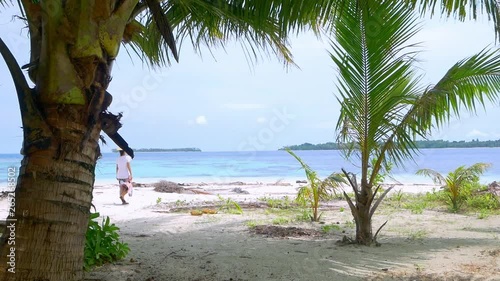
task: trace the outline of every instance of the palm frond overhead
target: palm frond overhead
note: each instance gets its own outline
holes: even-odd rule
[[[167,17],[164,13],[160,3],[156,0],[145,0],[146,5],[147,5],[149,10],[158,30],[162,37],[165,42],[170,49],[177,62],[179,60],[176,46],[175,42],[175,38],[172,31],[172,27]]]
[[[344,11],[335,24],[335,40],[331,41],[332,50],[331,57],[338,68],[340,76],[338,85],[339,99],[342,105],[341,113],[337,127],[339,134],[339,141],[343,143],[357,143],[347,150],[348,155],[355,153],[367,164],[372,157],[379,158],[374,152],[380,152],[380,144],[385,142],[391,134],[395,125],[399,123],[403,118],[408,106],[406,101],[415,97],[418,92],[418,77],[414,72],[411,66],[414,59],[416,45],[407,43],[408,39],[418,32],[419,26],[413,13],[402,2],[390,1],[361,5],[352,0],[351,6]],[[405,157],[395,153],[396,160]],[[405,139],[404,135],[401,140]]]
[[[169,48],[180,46],[186,38],[197,52],[201,52],[202,46],[223,48],[230,41],[235,40],[239,41],[247,57],[252,61],[257,60],[261,54],[273,54],[285,63],[293,63],[287,40],[290,34],[304,30],[311,29],[319,35],[320,28],[328,25],[336,13],[342,10],[344,4],[348,0],[321,0],[317,1],[299,0],[252,0],[248,1],[234,0],[213,1],[209,0],[180,0],[164,1],[160,3],[163,16],[158,11],[158,7],[152,3],[148,5],[144,4],[157,1],[148,0],[144,2],[139,2],[129,22],[136,20],[142,24],[141,32],[135,35],[130,42],[132,49],[152,66],[169,64],[172,53],[167,52]],[[176,42],[172,42],[165,34],[169,34],[168,29],[161,31],[163,26],[171,26]]]
[[[468,1],[446,0],[406,0],[406,2],[410,3],[413,8],[418,8],[421,14],[429,13],[432,15],[437,12],[448,17],[453,17],[457,18],[461,21],[464,21],[468,18],[473,19],[477,19],[478,15],[484,13],[487,15],[488,19],[493,21],[495,28],[495,32],[497,36],[500,35],[500,3],[496,0],[472,0]]]
[[[12,4],[12,0],[0,0],[0,6],[4,7],[8,6]]]

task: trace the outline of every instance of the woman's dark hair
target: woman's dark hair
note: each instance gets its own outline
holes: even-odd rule
[[[119,150],[120,156],[124,156],[125,155],[125,151],[123,150]]]

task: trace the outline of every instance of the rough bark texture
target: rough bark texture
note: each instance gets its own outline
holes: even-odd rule
[[[370,245],[373,241],[371,218],[369,216],[369,207],[360,205],[358,203],[358,210],[357,214],[359,214],[355,217],[356,229],[356,243],[364,245]]]
[[[100,155],[98,143],[103,115],[110,116],[106,109],[110,102],[105,102],[106,90],[111,79],[110,74],[111,65],[118,52],[125,26],[138,1],[125,0],[93,1],[39,1],[23,0],[22,4],[28,19],[31,42],[31,61],[28,68],[29,77],[36,85],[34,89],[29,89],[17,62],[4,49],[0,49],[8,65],[16,86],[22,116],[24,137],[22,152],[24,156],[22,161],[15,193],[15,212],[8,217],[15,225],[15,245],[8,242],[12,231],[4,230],[0,249],[0,280],[59,281],[81,280],[83,276],[83,252],[91,202],[96,161]],[[15,263],[8,264],[13,259]]]
[[[71,114],[68,110],[55,110],[47,116],[47,120],[53,120],[58,126],[60,141],[54,141],[54,145],[42,150],[35,151],[25,156],[22,162],[15,195],[15,244],[2,247],[0,259],[0,270],[3,275],[1,280],[78,280],[82,278],[83,248],[85,241],[85,233],[88,223],[94,177],[94,170],[98,152],[97,140],[100,133],[97,128],[92,133],[92,138],[85,145],[83,150],[79,150],[79,143],[74,141],[82,138],[85,132],[77,123],[67,122],[67,116]],[[11,252],[11,247],[15,248],[15,267],[8,263],[7,257]],[[8,230],[1,238],[6,239],[10,234]]]
[[[378,205],[378,201],[372,206],[374,197],[374,193],[370,185],[363,179],[361,180],[362,184],[359,187],[355,175],[342,170],[354,192],[354,198],[349,197],[344,191],[344,196],[346,199],[356,224],[356,236],[354,242],[355,243],[369,246],[376,242],[372,229],[372,216]]]
[[[372,195],[371,189],[363,185],[362,184],[360,193],[357,197],[356,204],[356,215],[353,214],[355,219],[356,227],[356,243],[364,245],[370,245],[374,242],[373,239],[372,226],[370,214],[370,209],[372,200],[370,200]]]

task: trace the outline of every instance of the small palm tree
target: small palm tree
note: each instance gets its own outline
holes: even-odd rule
[[[300,187],[296,200],[303,205],[309,205],[312,210],[313,214],[311,217],[312,221],[316,222],[320,220],[321,216],[318,212],[319,207],[319,203],[322,199],[326,199],[330,194],[334,193],[341,183],[345,183],[342,173],[333,173],[324,180],[322,180],[318,177],[316,172],[309,167],[303,160],[287,147],[286,151],[290,154],[300,163],[306,174],[308,180],[308,184],[304,186]]]
[[[434,183],[442,185],[442,187],[450,199],[451,207],[453,212],[457,212],[459,209],[461,204],[465,198],[464,193],[464,187],[471,184],[479,181],[479,177],[492,165],[488,163],[477,163],[467,168],[465,165],[459,167],[455,170],[451,172],[445,177],[437,171],[430,169],[421,169],[416,172],[416,174],[431,177]]]
[[[369,245],[375,242],[378,231],[373,236],[372,227],[372,218],[380,202],[391,189],[390,187],[377,198],[377,194],[380,187],[377,183],[378,176],[388,162],[401,165],[417,151],[416,137],[426,137],[432,128],[441,126],[453,116],[457,116],[461,110],[475,111],[476,106],[482,104],[487,100],[497,102],[500,89],[500,50],[485,50],[452,66],[441,80],[434,85],[423,87],[419,85],[420,78],[413,67],[419,46],[408,41],[419,31],[420,24],[414,12],[407,9],[403,1],[392,0],[374,1],[352,1],[346,7],[334,24],[334,33],[335,41],[331,42],[332,49],[331,56],[339,70],[339,101],[341,105],[341,113],[337,124],[338,142],[346,144],[344,150],[346,158],[356,161],[361,170],[359,175],[344,171],[354,192],[353,199],[344,193],[356,223],[356,243]]]

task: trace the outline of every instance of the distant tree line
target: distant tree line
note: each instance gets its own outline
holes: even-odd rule
[[[479,141],[479,139],[469,141],[457,141],[435,140],[428,140],[416,141],[417,148],[466,148],[489,147],[500,147],[500,140]],[[342,149],[343,144],[331,142],[317,144],[305,143],[298,145],[293,145],[284,147],[279,150],[282,150],[288,148],[292,150],[337,150]]]
[[[201,152],[201,149],[197,148],[173,148],[169,149],[159,148],[142,148],[138,149],[133,149],[135,153],[136,152]],[[117,153],[117,149],[113,149],[112,151]]]

